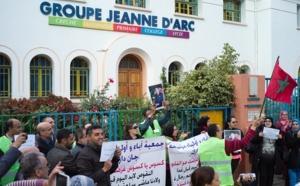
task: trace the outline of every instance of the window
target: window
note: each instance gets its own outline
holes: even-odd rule
[[[145,0],[116,0],[116,4],[126,5],[130,6],[139,7],[145,8]]]
[[[223,12],[224,20],[236,22],[241,22],[241,1],[239,0],[224,0],[224,8]]]
[[[249,66],[245,65],[242,65],[239,69],[239,74],[251,74],[251,70],[250,70]]]
[[[186,14],[191,15],[198,15],[197,8],[198,10],[198,0],[175,0],[175,12],[178,13]]]
[[[35,57],[31,60],[30,67],[30,96],[33,97],[41,97],[48,96],[49,93],[52,93],[52,72],[51,65],[48,59],[44,57],[40,56],[36,57]]]
[[[0,54],[0,99],[3,98],[10,98],[11,96],[11,65],[9,59],[5,56]]]
[[[70,81],[70,94],[71,98],[80,97],[87,97],[89,93],[89,69],[88,62],[80,58],[76,58],[71,61]]]
[[[138,61],[135,57],[128,55],[123,58],[122,59],[119,65],[119,68],[122,69],[140,69],[140,65]]]
[[[205,65],[206,67],[206,64],[202,62],[200,63],[199,63],[196,65],[195,70],[197,70],[203,68]]]
[[[179,76],[178,71],[179,69],[177,65],[174,62],[170,64],[169,69],[168,76],[169,84],[172,85],[176,85],[176,84],[179,80]]]

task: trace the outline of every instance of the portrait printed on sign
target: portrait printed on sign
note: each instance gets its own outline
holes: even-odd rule
[[[224,130],[224,139],[229,140],[241,140],[241,132],[238,130]]]
[[[150,94],[152,102],[153,105],[157,107],[155,108],[161,108],[162,106],[162,102],[165,100],[164,93],[163,89],[162,84],[155,84],[157,85],[153,85],[148,87],[149,89]]]

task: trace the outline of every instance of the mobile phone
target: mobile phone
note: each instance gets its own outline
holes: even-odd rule
[[[240,176],[240,181],[242,184],[245,183],[254,182],[256,179],[256,177],[255,173],[241,173]]]
[[[63,172],[59,172],[61,173],[56,174],[56,181],[55,185],[60,186],[70,186],[70,177],[64,173]]]

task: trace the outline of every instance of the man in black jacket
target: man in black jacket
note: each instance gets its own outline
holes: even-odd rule
[[[77,159],[77,163],[78,173],[89,177],[93,179],[97,186],[111,186],[110,180],[110,176],[117,168],[121,153],[121,150],[117,147],[115,151],[115,154],[112,160],[109,159],[104,162],[99,162],[101,153],[101,147],[104,140],[103,129],[99,126],[94,125],[87,128],[86,132],[88,143],[84,148],[79,155]]]
[[[72,147],[72,145],[74,141],[74,134],[68,129],[60,129],[57,133],[57,142],[54,147],[48,152],[47,156],[47,160],[50,166],[50,170],[51,172],[60,161],[62,166],[64,167],[63,171],[68,175],[71,177],[75,175],[77,175],[77,171],[75,159],[71,153],[70,151]]]

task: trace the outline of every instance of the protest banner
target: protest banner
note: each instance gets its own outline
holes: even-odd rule
[[[190,184],[190,176],[193,171],[199,166],[198,147],[201,142],[206,141],[209,137],[207,133],[203,134],[201,134],[181,142],[173,141],[167,141],[168,150],[169,156],[169,163],[170,167],[171,175],[172,186],[189,186]]]
[[[131,140],[112,142],[112,146],[118,146],[122,153],[119,164],[117,169],[110,177],[112,186],[118,186],[122,185],[127,186],[150,185],[165,185],[165,175],[166,165],[165,161],[166,153],[165,136],[150,138],[145,139]]]

